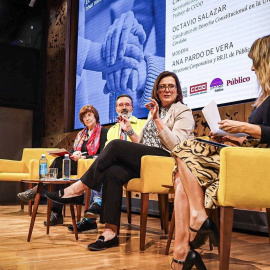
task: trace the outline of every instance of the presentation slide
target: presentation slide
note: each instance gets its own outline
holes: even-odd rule
[[[92,104],[99,111],[101,124],[114,123],[117,116],[115,109],[115,100],[118,95],[125,93],[132,96],[134,105],[134,116],[141,118],[147,116],[148,110],[144,107],[150,98],[154,82],[159,73],[165,70],[174,71],[180,79],[185,103],[192,109],[201,108],[215,98],[217,104],[222,104],[254,98],[258,95],[258,85],[255,74],[251,70],[252,62],[247,55],[251,45],[257,38],[269,34],[270,16],[269,12],[270,0],[227,1],[171,0],[80,0],[79,9],[75,109],[74,115],[75,121],[74,129],[78,129],[83,127],[78,118],[79,111],[85,104]]]
[[[251,71],[252,61],[247,55],[253,42],[259,37],[270,34],[270,8],[270,1],[264,0],[227,1],[223,0],[215,1],[192,0],[186,1],[173,0],[171,1],[166,1],[166,28],[165,65],[166,69],[177,73],[183,87],[184,101],[191,109],[200,108],[204,106],[214,99],[218,104],[222,104],[237,101],[254,98],[258,97],[258,85],[255,73]]]

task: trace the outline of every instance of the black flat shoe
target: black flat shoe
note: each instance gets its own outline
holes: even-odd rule
[[[52,192],[47,192],[46,195],[47,198],[55,202],[62,204],[69,204],[82,205],[84,200],[84,194],[74,197],[66,198],[62,198],[64,194],[64,190],[58,190],[60,191]]]
[[[101,235],[97,240],[97,241],[93,243],[88,245],[88,249],[91,251],[98,251],[105,250],[105,249],[119,246],[119,240],[117,236],[117,234],[113,239],[106,241],[104,241],[105,237]]]
[[[197,270],[207,270],[207,269],[204,264],[200,256],[195,250],[191,249],[190,249],[185,260],[186,261],[177,260],[173,258],[171,264],[171,269],[175,269],[173,267],[173,263],[180,264],[184,265],[183,266],[182,270],[191,270],[194,265],[196,266]]]
[[[219,232],[216,225],[211,218],[207,218],[202,225],[199,230],[196,230],[192,228],[189,229],[192,230],[190,231],[197,232],[197,234],[194,239],[194,240],[190,242],[190,246],[192,249],[196,249],[201,247],[206,241],[209,236],[211,240],[211,241],[215,247],[218,247],[219,245]]]

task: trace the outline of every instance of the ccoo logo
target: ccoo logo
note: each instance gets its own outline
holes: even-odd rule
[[[200,92],[207,91],[207,83],[200,83],[202,84],[198,84],[196,85],[190,86],[190,94],[194,94]]]

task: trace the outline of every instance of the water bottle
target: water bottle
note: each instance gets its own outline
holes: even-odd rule
[[[40,180],[44,180],[48,172],[48,160],[47,162],[46,155],[44,154],[42,154],[41,159],[39,161],[39,176]]]
[[[63,179],[65,180],[69,180],[70,178],[71,164],[71,160],[69,159],[69,155],[67,154],[65,154],[65,156],[63,160],[62,176]]]

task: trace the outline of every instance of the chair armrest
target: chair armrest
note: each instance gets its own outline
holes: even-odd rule
[[[39,160],[37,159],[31,159],[29,162],[29,180],[38,180],[39,178]]]
[[[246,207],[250,208],[255,207],[270,207],[269,191],[270,189],[270,149],[235,147],[226,147],[221,150],[220,157],[220,177],[218,193],[218,201],[220,205],[225,206]]]
[[[79,179],[80,179],[84,173],[88,170],[94,161],[94,159],[80,159],[78,160],[77,175]]]
[[[169,157],[151,156],[143,156],[141,160],[141,181],[140,181],[142,193],[167,193],[171,189],[163,187],[163,185],[173,185],[172,178],[172,174],[174,166],[174,162],[173,158]]]
[[[50,167],[54,161],[54,159],[50,159],[49,161],[48,159],[48,167]]]
[[[27,173],[28,171],[28,170],[24,162],[22,161],[17,161],[2,159],[0,159],[0,173],[4,172],[5,173]]]

